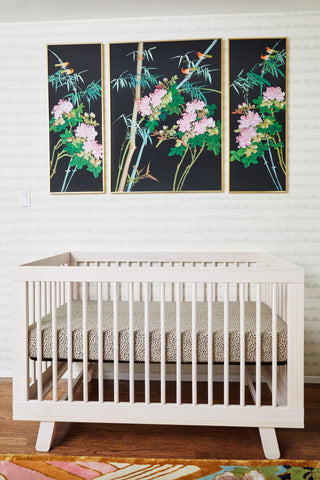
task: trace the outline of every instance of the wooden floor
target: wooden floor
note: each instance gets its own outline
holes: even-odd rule
[[[90,424],[86,423],[66,424],[60,423],[57,428],[53,448],[50,453],[58,455],[88,455],[126,457],[172,458],[189,459],[193,458],[230,459],[264,459],[258,428],[203,427],[100,424]],[[320,384],[308,384],[305,388],[305,429],[278,429],[277,434],[282,458],[293,459],[320,460]],[[12,384],[10,379],[0,379],[0,453],[34,454],[38,426],[37,422],[12,421]]]

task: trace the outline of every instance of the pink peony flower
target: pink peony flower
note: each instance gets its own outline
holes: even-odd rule
[[[245,148],[250,146],[251,144],[251,139],[257,135],[255,128],[251,126],[247,128],[243,128],[240,133],[236,138],[236,142],[239,144],[238,148]]]
[[[195,100],[191,102],[187,102],[186,107],[186,112],[189,113],[195,113],[196,110],[201,111],[206,107],[206,103],[200,100]]]
[[[83,145],[83,150],[87,153],[92,153],[96,159],[102,158],[103,156],[103,148],[101,144],[94,140],[87,140]]]
[[[138,101],[138,106],[137,108],[139,113],[143,116],[152,114],[152,111],[150,105],[150,100],[148,96],[145,96]]]
[[[238,121],[240,129],[257,126],[258,124],[262,122],[262,119],[258,113],[254,113],[253,111],[249,111],[247,115],[242,115]]]
[[[88,140],[94,140],[97,134],[98,134],[95,129],[92,125],[88,125],[84,123],[78,125],[75,131],[75,136],[77,137],[84,138]]]
[[[191,129],[191,122],[195,121],[197,117],[196,113],[189,113],[185,112],[182,116],[182,118],[177,121],[177,125],[179,126],[179,131],[183,132],[190,131]]]
[[[70,113],[73,108],[73,104],[68,100],[60,99],[57,105],[54,106],[51,112],[56,120],[62,116],[64,112],[65,113]]]
[[[215,122],[212,117],[208,117],[210,118],[202,118],[200,121],[194,122],[193,126],[195,135],[197,135],[205,133],[207,128],[211,128],[215,127]]]
[[[216,124],[212,117],[208,117],[210,118],[207,118],[207,128],[213,128],[217,125]]]
[[[161,104],[162,98],[166,95],[167,91],[166,89],[160,88],[156,88],[154,92],[149,95],[150,103],[154,106],[158,106]]]
[[[264,101],[265,100],[275,100],[279,102],[280,102],[284,101],[285,97],[285,92],[282,92],[281,88],[279,87],[267,87],[266,91],[263,94]]]

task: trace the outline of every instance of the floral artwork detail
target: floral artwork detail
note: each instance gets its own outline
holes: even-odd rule
[[[73,45],[48,45],[49,122],[50,140],[50,193],[100,193],[104,191],[104,155],[103,151],[102,76],[102,44],[77,44]]]
[[[286,111],[287,107],[286,90],[286,39],[262,38],[264,39],[239,39],[229,40],[230,76],[230,191],[265,192],[287,192],[286,128]]]
[[[221,142],[221,39],[202,40],[116,44],[110,44],[111,120],[111,191],[124,193],[143,192],[222,191]]]

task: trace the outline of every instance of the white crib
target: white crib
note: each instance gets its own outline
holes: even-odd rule
[[[14,268],[14,293],[15,315],[13,416],[15,420],[40,421],[37,445],[37,451],[47,451],[51,448],[56,422],[87,422],[243,426],[259,428],[266,458],[279,458],[280,454],[274,427],[303,427],[304,341],[304,276],[303,269],[273,256],[262,253],[139,253],[112,253],[65,253]],[[230,388],[238,388],[238,402],[230,402]],[[190,382],[191,397],[185,399],[183,383]],[[174,381],[174,396],[168,394],[168,380]],[[143,383],[143,394],[137,395],[136,385]],[[199,398],[200,387],[206,398]],[[127,395],[121,391],[126,383]],[[152,390],[156,384],[159,396]],[[92,376],[97,379],[90,384]]]

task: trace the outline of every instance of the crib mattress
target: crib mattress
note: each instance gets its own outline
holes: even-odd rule
[[[212,342],[214,363],[224,363],[224,309],[223,302],[213,302]],[[245,363],[254,363],[256,359],[256,302],[247,301],[245,305]],[[239,302],[229,302],[229,363],[240,363],[240,307]],[[160,308],[159,302],[149,302],[149,322],[150,362],[160,362],[161,354]],[[197,302],[197,362],[202,363],[208,362],[208,307],[206,302]],[[192,340],[191,329],[192,309],[191,302],[181,302],[181,361],[189,364],[192,360]],[[165,316],[166,362],[176,362],[176,302],[165,302]],[[102,301],[103,349],[103,361],[112,361],[114,356],[113,339],[113,301]],[[144,302],[135,301],[133,306],[134,316],[134,352],[136,362],[145,362]],[[79,361],[83,360],[82,300],[72,301],[72,359]],[[270,308],[262,302],[261,307],[261,359],[263,363],[270,363],[272,359],[272,313]],[[129,317],[128,302],[122,300],[118,305],[119,361],[129,361]],[[98,355],[97,302],[89,300],[87,310],[88,323],[87,340],[89,361],[97,361]],[[63,305],[57,309],[57,328],[58,360],[66,360],[68,355],[67,340],[67,306]],[[48,314],[42,318],[41,324],[42,338],[42,359],[52,360],[52,316]],[[278,316],[277,321],[277,362],[284,363],[287,359],[287,330],[286,323]],[[37,345],[36,324],[29,326],[29,354],[31,358],[37,359]]]

